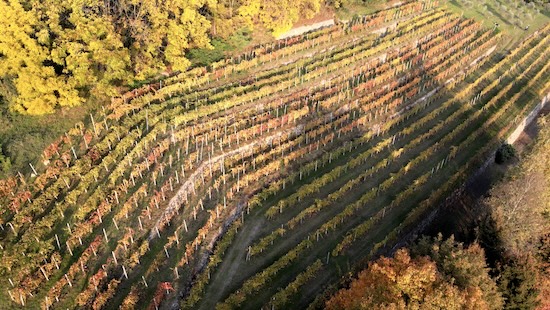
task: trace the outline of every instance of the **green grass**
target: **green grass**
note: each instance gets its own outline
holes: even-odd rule
[[[233,34],[226,39],[220,38],[213,38],[211,41],[212,49],[191,49],[187,55],[193,66],[206,66],[225,58],[230,54],[239,52],[250,43],[252,39],[252,32],[246,28],[243,28]]]
[[[501,47],[504,49],[509,49],[527,36],[531,34],[548,22],[550,14],[543,6],[532,4],[527,4],[521,0],[451,0],[442,2],[450,10],[458,14],[462,14],[466,17],[473,18],[487,27],[497,27],[506,37],[505,44]]]
[[[4,178],[11,175],[16,174],[18,170],[24,174],[32,172],[29,163],[33,163],[36,167],[36,162],[41,160],[42,152],[46,146],[65,134],[69,129],[73,128],[76,123],[89,121],[89,113],[97,109],[98,103],[87,103],[83,106],[72,108],[65,108],[52,115],[34,116],[22,115],[9,111],[5,103],[0,102],[0,178]],[[5,163],[9,160],[9,164]]]
[[[343,20],[349,20],[353,18],[353,17],[371,14],[375,12],[383,9],[387,7],[386,1],[368,1],[365,3],[362,1],[347,1],[351,2],[341,7],[336,10],[336,15],[338,19]]]

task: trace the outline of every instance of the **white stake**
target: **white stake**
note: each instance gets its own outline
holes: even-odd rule
[[[37,172],[31,163],[29,163],[30,166],[35,175],[37,176],[39,174]]]
[[[93,116],[90,112],[90,116],[94,132],[97,138],[98,135],[94,120]]]
[[[107,236],[107,234],[105,230],[105,228],[101,229],[103,230],[104,237],[107,243],[109,242],[109,240]]]
[[[72,284],[67,275],[66,273],[64,276],[68,283],[71,288],[72,286]]]
[[[68,250],[71,256],[73,256],[73,253],[67,240],[66,245]]]

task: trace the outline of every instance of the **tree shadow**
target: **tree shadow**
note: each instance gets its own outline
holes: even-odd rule
[[[451,1],[448,2],[451,3],[451,4],[460,8],[464,7],[455,0],[451,0]]]
[[[511,23],[507,21],[507,19],[503,16],[490,5],[488,4],[486,5],[488,10],[488,11],[492,13],[495,17],[499,18],[502,22],[508,25],[512,25]]]

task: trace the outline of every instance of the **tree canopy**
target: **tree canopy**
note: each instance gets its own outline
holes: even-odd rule
[[[343,289],[336,293],[326,304],[327,309],[501,309],[503,301],[495,283],[490,277],[486,266],[484,253],[478,245],[473,245],[467,248],[453,239],[443,240],[439,237],[433,240],[426,238],[411,250],[405,249],[398,250],[392,258],[383,257],[372,263],[353,281],[348,289]]]
[[[117,93],[117,88],[135,81],[143,81],[166,71],[186,70],[191,63],[186,55],[193,48],[213,48],[210,43],[213,36],[226,38],[238,30],[260,24],[275,35],[288,31],[300,17],[309,18],[318,12],[324,0],[222,0],[156,1],[134,0],[101,1],[79,0],[68,1],[52,0],[1,0],[0,5],[0,28],[4,30],[0,38],[0,95],[12,111],[34,115],[53,113],[57,107],[68,107],[80,105],[89,97],[104,99]]]
[[[488,206],[490,214],[486,224],[482,226],[483,238],[489,249],[498,254],[499,280],[499,285],[507,300],[506,309],[533,309],[538,306],[543,309],[550,307],[550,235],[550,129],[547,118],[542,117],[539,121],[539,132],[532,149],[522,156],[520,164],[512,168],[504,179],[496,184],[491,190],[484,202]]]

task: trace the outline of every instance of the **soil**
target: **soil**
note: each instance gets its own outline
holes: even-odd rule
[[[513,145],[519,155],[524,152],[526,147],[531,144],[538,133],[538,126],[536,121],[533,121],[521,134],[517,140]],[[542,109],[537,118],[543,115],[548,115],[550,112],[550,105],[549,105]]]

